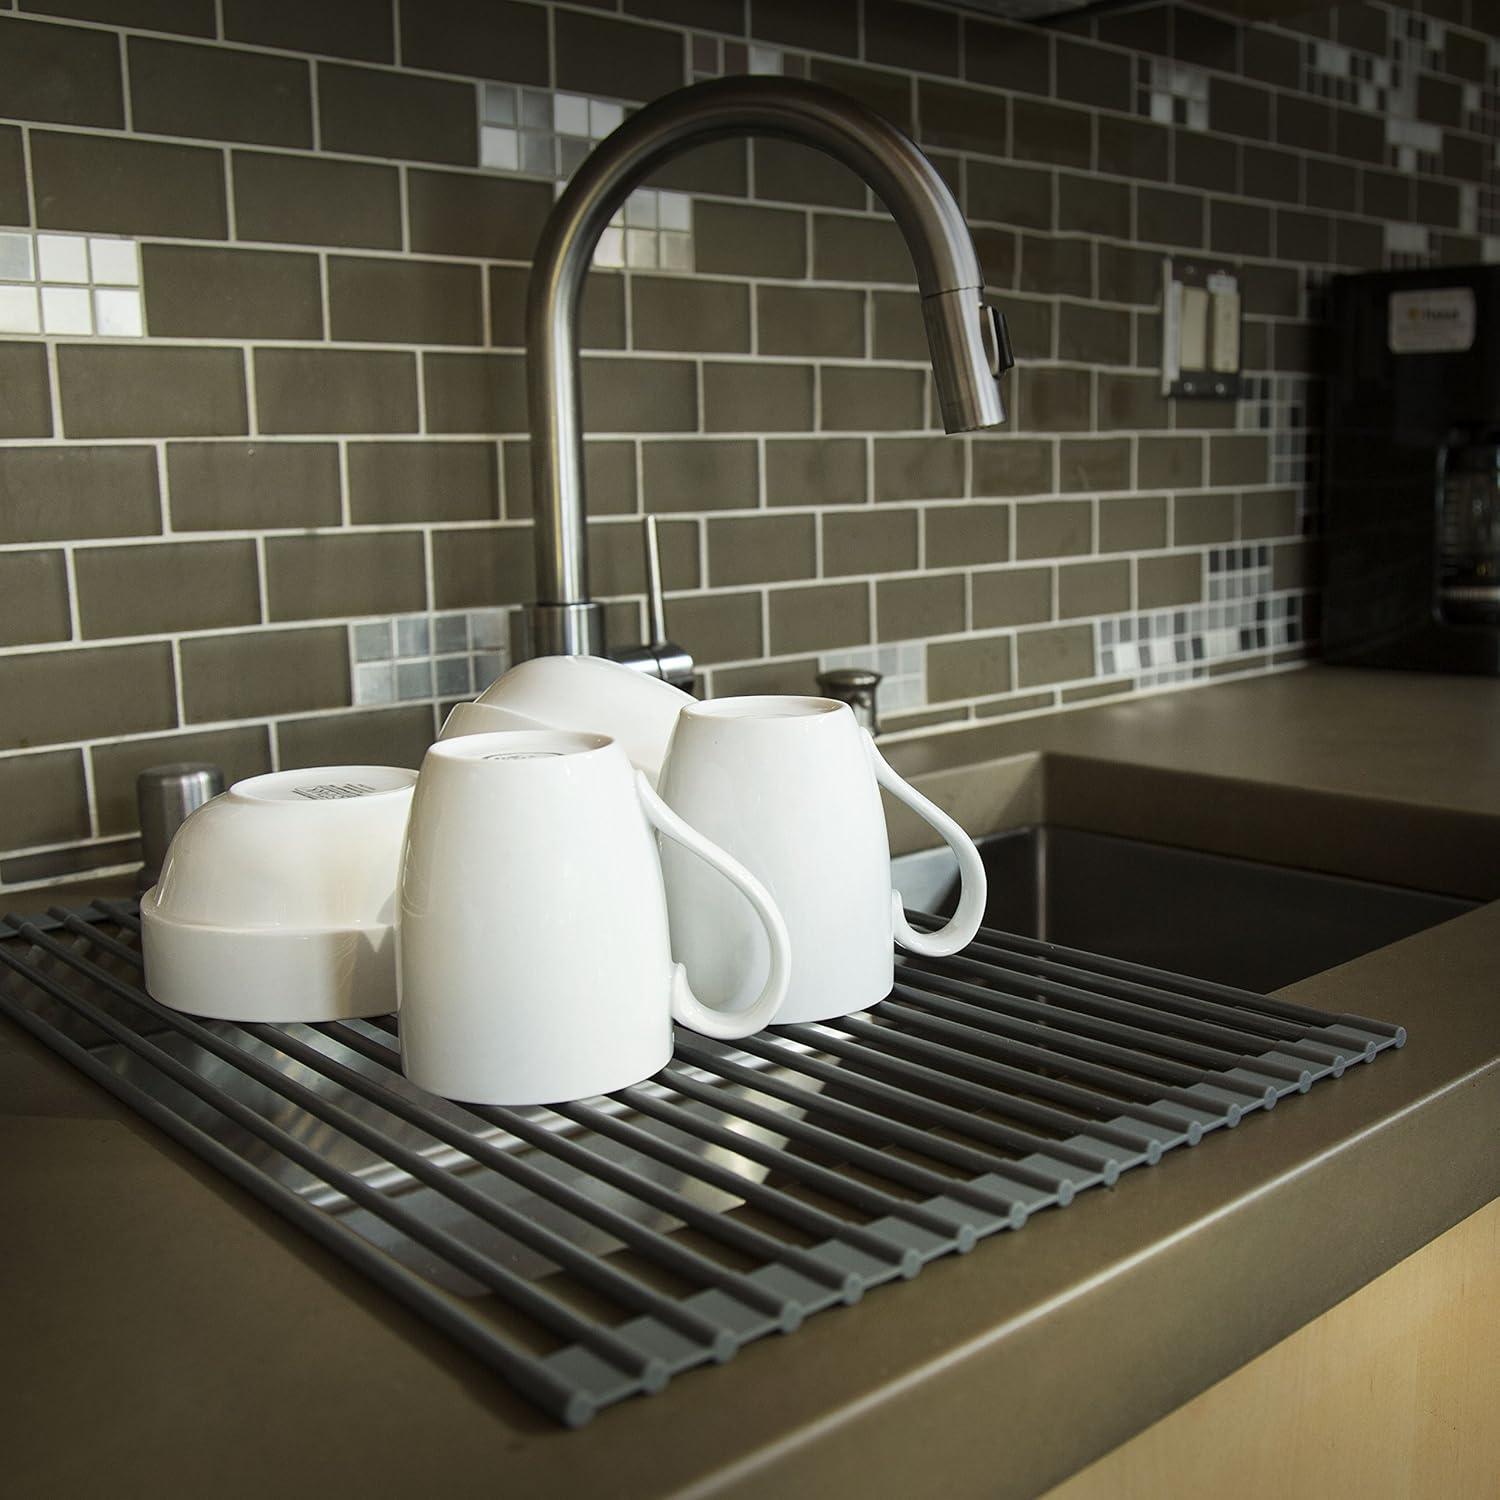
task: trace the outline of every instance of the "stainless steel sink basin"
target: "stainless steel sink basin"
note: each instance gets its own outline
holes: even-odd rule
[[[1061,827],[1038,826],[980,841],[990,883],[985,925],[1260,992],[1274,990],[1472,910],[1472,901]],[[956,861],[945,848],[901,857],[893,862],[898,887],[911,907],[946,914],[955,902]]]

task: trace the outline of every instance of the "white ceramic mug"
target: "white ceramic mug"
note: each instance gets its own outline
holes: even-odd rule
[[[681,713],[663,768],[660,794],[673,809],[763,880],[784,916],[792,941],[792,973],[786,998],[776,1018],[781,1023],[824,1020],[870,1007],[889,995],[894,973],[893,939],[912,952],[933,956],[952,954],[974,939],[987,899],[984,867],[975,846],[958,824],[891,770],[846,704],[820,698],[759,696],[694,703]],[[713,1004],[732,1004],[765,973],[769,958],[760,936],[727,899],[721,882],[706,879],[673,848],[663,847],[663,863],[676,956],[687,965],[701,994]],[[899,894],[892,890],[889,847],[880,786],[918,813],[938,831],[958,858],[963,888],[957,911],[944,927],[927,934],[909,926]]]
[[[410,819],[399,890],[399,1025],[404,1072],[434,1093],[473,1103],[518,1106],[584,1098],[639,1082],[660,1070],[672,1056],[672,1020],[716,1038],[736,1038],[763,1028],[781,1005],[790,966],[785,923],[761,883],[671,811],[614,741],[602,735],[540,730],[483,734],[438,742],[424,759]],[[747,1003],[728,1010],[702,1004],[682,965],[674,962],[655,830],[717,872],[708,878],[734,892],[729,909],[747,918],[769,955]]]
[[[396,1004],[395,891],[401,850],[416,772],[391,766],[344,765],[270,773],[241,781],[188,816],[171,842],[159,882],[141,899],[142,941],[147,990],[162,1003],[192,1014],[233,1021],[310,1022],[389,1014]]]
[[[607,659],[589,656],[548,656],[527,660],[510,669],[473,702],[454,706],[439,735],[444,740],[475,733],[539,727],[603,734],[618,741],[633,765],[656,786],[666,748],[680,710],[696,700],[665,681]]]

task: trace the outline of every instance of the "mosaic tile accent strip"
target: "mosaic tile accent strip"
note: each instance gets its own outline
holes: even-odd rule
[[[1250,376],[1245,379],[1246,398],[1238,404],[1237,425],[1242,430],[1263,431],[1270,435],[1272,450],[1271,482],[1283,486],[1312,486],[1317,478],[1319,463],[1319,436],[1312,424],[1315,383],[1310,377],[1298,375]]]
[[[471,697],[483,691],[506,670],[509,659],[509,638],[506,611],[498,609],[428,615],[406,615],[352,623],[348,628],[354,705],[362,706]]]
[[[856,668],[879,672],[882,676],[877,695],[878,710],[882,715],[924,706],[927,701],[926,665],[926,641],[916,640],[819,654],[818,671]]]
[[[1205,71],[1197,67],[1152,59],[1143,89],[1138,94],[1138,112],[1159,123],[1173,124],[1197,131],[1208,129],[1208,105],[1209,77]]]
[[[138,243],[134,240],[71,234],[0,231],[0,334],[38,334],[139,338],[145,333]]]

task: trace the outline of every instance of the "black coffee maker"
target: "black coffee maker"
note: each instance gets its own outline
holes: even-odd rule
[[[1463,267],[1362,274],[1335,278],[1329,291],[1328,394],[1323,473],[1323,654],[1331,663],[1500,675],[1500,267]]]

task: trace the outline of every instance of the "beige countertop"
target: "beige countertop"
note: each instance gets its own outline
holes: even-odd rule
[[[552,1426],[451,1345],[15,1030],[0,1021],[0,1161],[4,1162],[0,1287],[7,1397],[0,1420],[9,1495],[502,1494],[515,1497],[921,1494],[1028,1495],[1070,1474],[1313,1318],[1500,1193],[1500,1011],[1495,983],[1500,901],[1287,990],[1305,1004],[1403,1022],[1408,1046],[1163,1164],[866,1299],[745,1349],[725,1368],[684,1376],[658,1397],[623,1402],[577,1433]],[[889,757],[979,832],[1040,819],[1490,899],[1500,897],[1500,682],[1316,669],[895,744]]]

